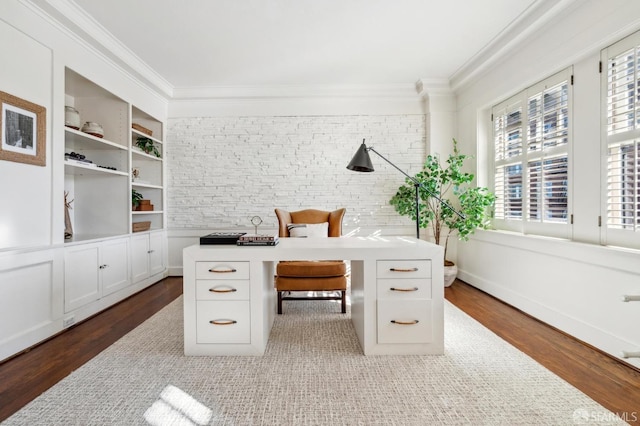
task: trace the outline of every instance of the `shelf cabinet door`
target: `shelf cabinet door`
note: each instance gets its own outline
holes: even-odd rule
[[[149,270],[150,276],[164,271],[166,267],[165,262],[165,234],[156,232],[157,233],[149,233]]]
[[[65,248],[65,282],[64,289],[65,313],[81,307],[126,287],[131,284],[130,273],[129,237],[104,242],[79,245]]]
[[[101,273],[102,287],[103,296],[113,293],[128,286],[131,282],[129,272],[130,268],[129,263],[130,259],[129,248],[129,238],[125,238],[107,242],[101,247],[101,259],[99,268]]]
[[[143,234],[141,235],[136,235],[131,237],[131,247],[132,269],[132,282],[135,283],[140,281],[150,276],[150,266],[149,258],[150,242],[148,234]]]
[[[135,283],[158,273],[162,272],[166,269],[165,254],[165,236],[164,232],[153,232],[131,236],[132,260],[132,282]]]
[[[100,251],[99,244],[89,244],[71,247],[65,249],[64,262],[65,279],[64,290],[64,311],[66,313],[97,300],[101,297],[100,290],[100,271],[99,267],[100,255]]]

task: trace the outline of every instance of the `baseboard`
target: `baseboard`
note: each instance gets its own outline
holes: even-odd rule
[[[168,275],[171,276],[183,276],[183,267],[181,266],[177,267],[169,267],[168,271]]]
[[[584,321],[582,319],[569,316],[560,311],[551,308],[537,301],[510,290],[494,282],[489,281],[475,274],[459,269],[458,278],[473,286],[547,324],[597,349],[618,360],[635,368],[640,368],[640,359],[634,358],[622,358],[622,351],[631,349],[640,350],[636,345],[629,341],[620,338],[610,333]]]

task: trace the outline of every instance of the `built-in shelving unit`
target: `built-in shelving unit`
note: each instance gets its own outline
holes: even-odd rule
[[[129,234],[129,219],[127,214],[130,198],[128,191],[129,161],[128,126],[129,106],[125,101],[73,71],[67,68],[65,72],[65,104],[78,110],[81,124],[88,121],[99,123],[103,128],[104,134],[102,138],[65,126],[65,190],[68,194],[68,200],[72,200],[70,214],[74,236],[71,241],[85,241],[97,238]],[[88,162],[83,162],[68,158],[67,154],[81,154]]]
[[[67,200],[72,200],[70,214],[74,238],[65,240],[76,242],[131,234],[133,222],[151,222],[151,230],[165,229],[164,204],[164,164],[163,123],[67,67],[65,73],[65,104],[73,107],[80,113],[80,123],[91,122],[99,123],[103,127],[104,136],[100,137],[65,126],[65,190],[68,194]],[[134,188],[154,205],[154,211],[132,211],[131,192]],[[137,139],[142,137],[151,139],[159,154],[146,153],[136,146]],[[83,156],[86,161],[78,160],[78,155]],[[132,124],[142,129],[133,129]]]
[[[150,221],[152,230],[164,228],[165,218],[163,207],[164,203],[164,163],[163,124],[132,105],[132,125],[141,126],[149,131],[151,135],[136,129],[131,128],[131,154],[132,174],[131,187],[143,195],[145,199],[149,200],[154,207],[154,211],[132,211],[132,223]],[[159,156],[152,153],[145,153],[136,144],[139,138],[150,139],[155,147]],[[137,177],[133,174],[135,169]]]

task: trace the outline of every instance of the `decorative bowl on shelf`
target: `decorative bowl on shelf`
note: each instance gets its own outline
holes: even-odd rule
[[[103,138],[104,134],[103,128],[99,123],[93,122],[85,122],[81,129],[82,132],[101,138]]]
[[[65,126],[78,130],[80,129],[80,116],[78,111],[74,107],[70,106],[65,106]]]

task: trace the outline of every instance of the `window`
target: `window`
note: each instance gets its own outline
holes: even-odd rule
[[[494,152],[494,183],[493,190],[496,196],[494,212],[494,224],[497,228],[544,235],[569,237],[569,172],[571,93],[571,69],[567,69],[533,86],[492,108]]]
[[[605,49],[602,54],[602,63],[607,65],[602,74],[603,93],[607,94],[603,102],[603,113],[606,117],[606,125],[603,131],[604,152],[606,152],[606,169],[604,173],[606,178],[603,203],[604,207],[603,215],[606,219],[603,224],[603,243],[639,248],[638,235],[640,228],[640,75],[640,33],[636,33]]]

